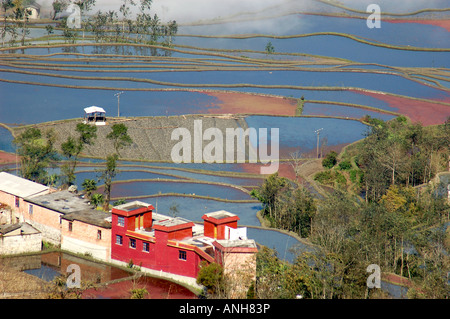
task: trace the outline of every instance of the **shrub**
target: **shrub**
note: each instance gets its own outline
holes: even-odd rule
[[[333,181],[334,177],[332,172],[330,171],[325,171],[317,173],[314,177],[314,180],[326,185],[327,184],[333,184]]]
[[[326,168],[331,168],[336,165],[337,161],[337,156],[338,154],[334,151],[329,152],[326,156],[322,161],[322,166]]]
[[[352,166],[352,165],[350,161],[346,160],[339,163],[339,169],[343,170],[347,170],[353,167]]]

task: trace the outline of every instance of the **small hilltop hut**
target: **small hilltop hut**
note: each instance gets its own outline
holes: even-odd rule
[[[105,125],[106,123],[106,113],[104,109],[100,107],[95,106],[91,106],[84,109],[85,113],[84,118],[84,123],[86,124]]]

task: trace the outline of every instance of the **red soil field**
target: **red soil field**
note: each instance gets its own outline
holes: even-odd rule
[[[3,164],[15,163],[16,159],[16,155],[14,154],[9,153],[2,151],[0,151],[0,165]]]
[[[384,18],[384,21],[391,23],[415,23],[432,25],[444,28],[446,31],[450,32],[450,20],[440,19],[394,19]]]
[[[186,288],[168,281],[145,276],[147,277],[142,277],[135,281],[129,280],[111,284],[100,288],[94,288],[85,290],[82,294],[82,299],[131,299],[130,289],[145,288],[148,293],[144,298],[147,299],[197,299],[196,295]]]
[[[220,102],[216,105],[211,105],[219,108],[210,108],[208,113],[221,114],[234,114],[238,113],[251,114],[260,114],[283,115],[295,116],[297,102],[280,97],[258,95],[252,94],[229,92],[200,92],[217,98]]]
[[[395,108],[397,112],[401,113],[410,118],[413,123],[420,123],[425,126],[440,124],[443,124],[450,115],[450,106],[440,104],[431,102],[421,101],[378,93],[368,92],[352,91],[354,92],[370,96],[388,103],[390,107]],[[445,100],[442,102],[450,102]]]
[[[279,162],[278,172],[279,176],[285,177],[290,179],[295,180],[295,173],[293,168],[291,164],[284,162],[280,163]],[[260,174],[260,168],[264,166],[264,164],[258,163],[244,163],[246,164],[241,164],[242,167],[245,172],[250,173]],[[265,164],[268,165],[270,164]]]

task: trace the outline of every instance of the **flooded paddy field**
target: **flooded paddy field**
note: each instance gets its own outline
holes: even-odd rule
[[[120,101],[120,118],[184,116],[188,115],[241,116],[247,127],[262,128],[280,128],[280,159],[287,159],[297,150],[308,159],[315,158],[317,130],[323,128],[320,138],[327,138],[323,153],[339,149],[363,138],[368,126],[361,121],[366,115],[388,121],[402,114],[412,121],[428,125],[442,124],[450,114],[450,42],[447,11],[432,11],[446,8],[445,1],[438,2],[433,10],[405,16],[387,15],[380,29],[367,28],[364,5],[352,3],[357,11],[350,11],[345,8],[311,0],[300,3],[291,1],[289,10],[282,7],[253,12],[248,8],[221,16],[182,22],[171,47],[130,43],[95,43],[88,32],[84,41],[79,34],[73,45],[55,41],[49,47],[46,40],[34,41],[24,48],[1,48],[0,53],[0,122],[10,127],[71,119],[81,120],[84,107],[95,105],[103,107],[110,118],[118,117],[118,102],[115,93],[123,91]],[[113,185],[113,199],[138,198],[158,206],[162,213],[168,213],[172,205],[178,205],[179,216],[198,221],[205,212],[224,209],[239,215],[242,225],[261,226],[255,214],[262,207],[249,196],[248,191],[262,183],[264,176],[259,173],[260,165],[232,163],[217,164],[197,163],[175,164],[165,157],[153,162],[138,152],[120,160],[121,167]],[[249,238],[254,238],[261,244],[276,248],[280,256],[293,261],[292,248],[300,242],[292,236],[249,227]],[[85,178],[97,179],[97,170],[105,157],[89,154],[89,158],[80,159],[76,182],[79,189]],[[0,150],[8,152],[9,161],[13,160],[15,148],[12,135],[6,128],[0,127]],[[388,3],[382,11],[403,14],[425,8],[423,3],[404,12]],[[296,179],[292,166],[284,161],[278,168],[282,176]],[[46,37],[43,29],[33,28],[29,38]],[[163,148],[170,149],[174,141],[157,140]],[[264,50],[269,43],[274,47],[274,53]],[[62,30],[55,30],[56,37]]]
[[[145,276],[135,277],[135,272],[107,264],[94,261],[89,259],[63,252],[52,251],[54,252],[45,252],[38,254],[22,256],[17,256],[0,259],[0,265],[9,268],[21,271],[25,273],[41,279],[49,284],[58,277],[67,275],[67,270],[69,265],[76,265],[80,267],[80,278],[82,286],[94,287],[83,291],[81,298],[86,299],[131,299],[131,290],[137,287],[146,289],[150,293],[146,298],[157,299],[196,299],[197,295],[185,287],[173,282],[167,280]]]

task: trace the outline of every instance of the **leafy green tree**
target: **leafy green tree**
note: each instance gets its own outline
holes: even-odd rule
[[[126,146],[130,146],[133,142],[131,138],[128,134],[128,129],[124,124],[120,123],[118,124],[114,124],[111,128],[112,130],[106,137],[112,141],[116,152],[120,157],[119,150]]]
[[[40,183],[46,183],[48,175],[46,168],[55,163],[59,159],[55,150],[54,145],[56,138],[55,132],[51,130],[47,131],[45,137],[42,134],[38,128],[32,127],[28,128],[14,139],[13,142],[17,147],[17,153],[20,157],[21,163],[21,177]]]
[[[84,15],[88,12],[95,6],[96,0],[77,0],[73,2],[73,3],[79,6],[81,15],[81,19],[83,22],[83,19]],[[83,39],[85,36],[85,28],[83,28]]]
[[[101,173],[100,180],[101,178],[104,182],[104,192],[105,196],[103,204],[103,210],[105,211],[109,211],[109,205],[111,196],[111,192],[112,182],[116,175],[118,171],[117,170],[117,164],[118,156],[117,154],[113,154],[108,156],[107,157],[106,162],[106,166],[104,170]]]
[[[272,43],[269,41],[266,45],[265,50],[267,54],[273,54],[275,51],[275,49]]]
[[[103,202],[104,204],[104,198],[103,194],[95,193],[96,194],[92,194],[91,199],[91,204],[96,208],[102,204]]]
[[[322,161],[322,166],[326,168],[331,168],[335,166],[337,162],[337,156],[338,154],[334,151],[330,151],[332,152],[328,153]]]
[[[67,0],[55,0],[52,2],[53,12],[52,20],[55,20],[57,15],[57,14],[62,12],[68,7],[69,3],[69,1]]]
[[[64,184],[68,186],[73,185],[76,177],[75,175],[75,171],[78,159],[81,153],[84,149],[86,145],[92,145],[94,140],[97,136],[96,134],[97,130],[97,126],[82,123],[78,123],[76,127],[76,132],[78,133],[78,137],[76,138],[69,136],[66,141],[61,144],[62,155],[67,158],[67,162],[62,165],[61,170],[63,174],[63,180]]]
[[[250,194],[253,197],[257,199],[262,203],[263,207],[263,216],[269,215],[267,216],[273,220],[275,211],[275,206],[277,198],[281,192],[287,185],[288,181],[284,178],[279,176],[277,171],[265,179],[261,187],[257,189],[253,189]]]
[[[206,290],[207,295],[212,295],[219,294],[224,288],[224,271],[222,266],[216,263],[212,263],[208,264],[206,262],[202,262],[196,279],[197,283],[204,286]]]
[[[53,34],[53,30],[54,30],[53,26],[49,24],[50,25],[46,25],[47,36],[48,40],[48,45],[51,43],[49,43],[50,41],[50,35]]]
[[[82,184],[83,189],[85,192],[88,199],[91,199],[93,190],[94,191],[97,190],[97,184],[96,180],[92,179],[85,179]]]
[[[9,16],[8,10],[12,9],[14,7],[14,3],[13,0],[2,0],[1,3],[1,8],[3,11],[3,22],[1,32],[2,42],[2,46],[5,46],[5,39],[7,35],[7,34],[11,32],[11,28],[10,24],[8,24],[7,20]]]

